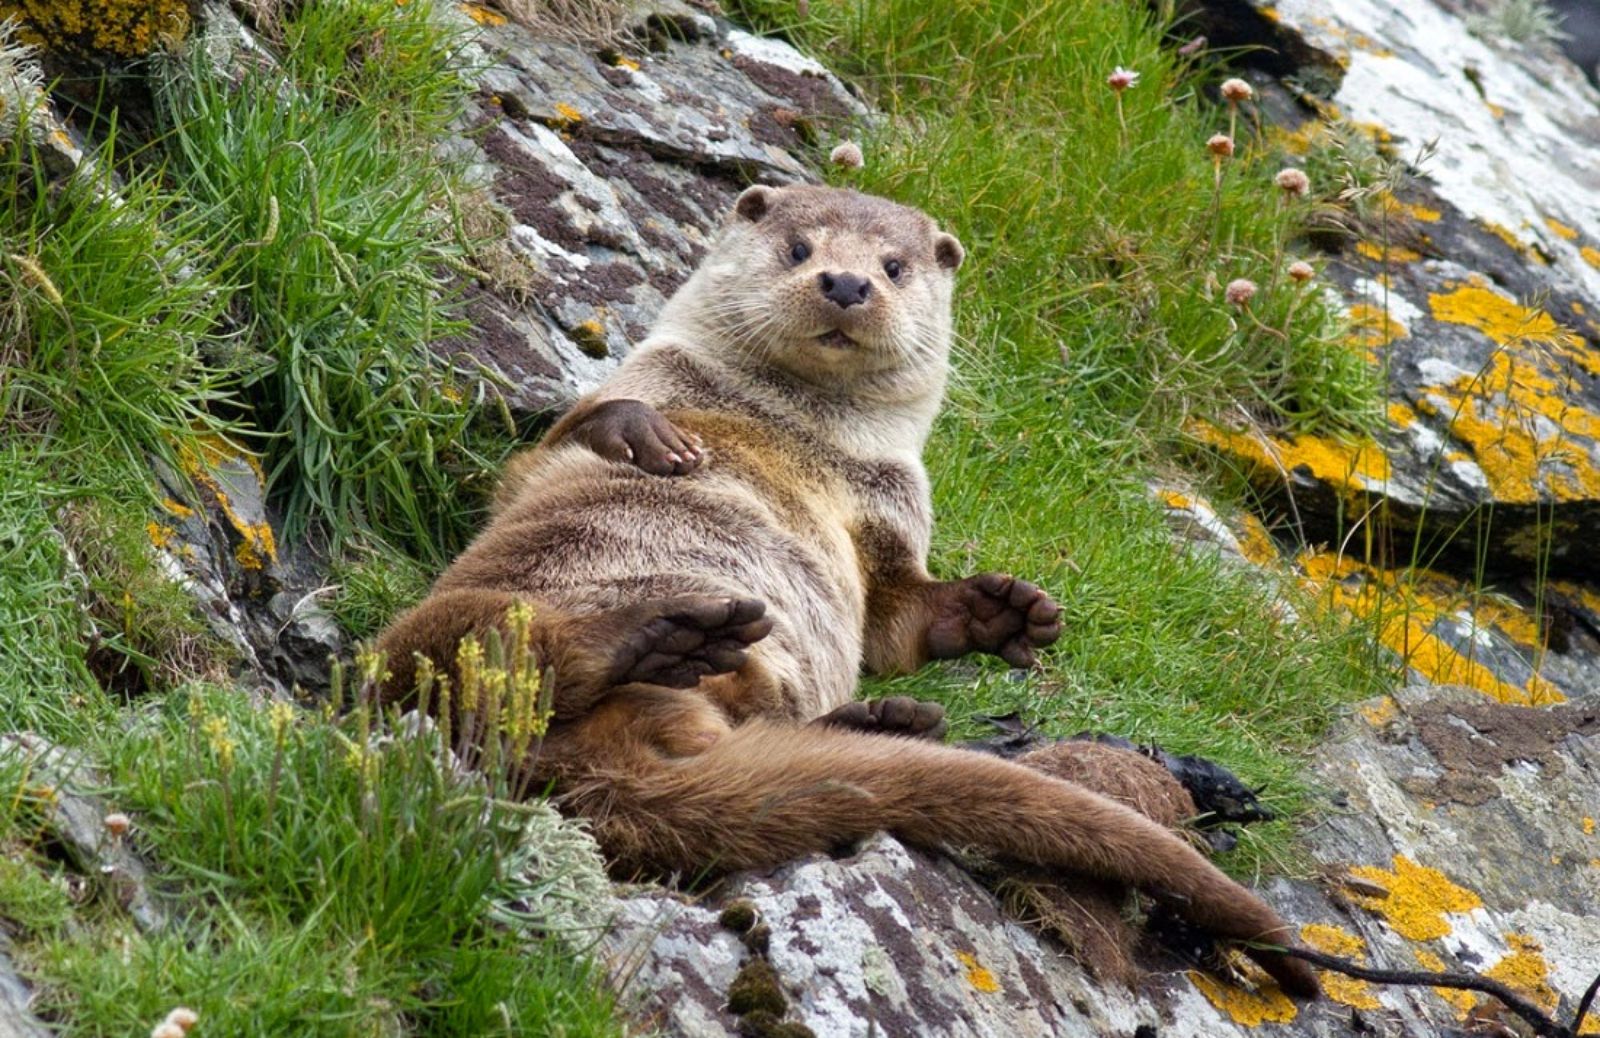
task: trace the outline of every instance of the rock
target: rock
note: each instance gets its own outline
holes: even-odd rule
[[[953,863],[878,835],[843,857],[812,856],[767,874],[741,876],[693,903],[659,890],[624,898],[603,948],[635,1013],[669,1035],[736,1035],[759,1010],[820,1035],[1244,1035],[1266,1020],[1288,1035],[1437,1035],[1457,1026],[1482,997],[1324,977],[1328,999],[1299,1008],[1273,989],[1230,985],[1162,958],[1145,960],[1152,977],[1138,992],[1097,981],[1053,943],[1002,913],[992,894]],[[1600,710],[1571,704],[1544,710],[1493,703],[1474,691],[1418,686],[1368,704],[1328,743],[1316,772],[1349,805],[1308,832],[1307,847],[1322,871],[1319,880],[1273,880],[1262,893],[1302,927],[1301,938],[1312,947],[1391,969],[1474,970],[1502,979],[1565,1020],[1600,965],[1600,921],[1591,910],[1600,892],[1600,841],[1587,805],[1600,804]],[[763,943],[753,948],[748,935],[760,927]]]
[[[51,1032],[29,1012],[30,991],[27,985],[16,973],[8,952],[8,940],[0,932],[0,1038],[48,1038]]]
[[[153,895],[148,870],[131,848],[126,833],[114,833],[106,821],[113,811],[103,800],[85,790],[106,788],[106,780],[77,752],[55,746],[31,733],[0,733],[0,753],[20,757],[27,772],[54,791],[45,817],[52,835],[76,869],[120,905],[143,931],[154,932],[167,926],[167,912]]]
[[[1473,36],[1461,17],[1437,3],[1339,5],[1313,0],[1280,5],[1219,3],[1206,25],[1216,43],[1251,38],[1276,48],[1264,62],[1274,73],[1289,74],[1318,111],[1367,131],[1392,155],[1410,160],[1430,144],[1418,183],[1385,200],[1376,223],[1345,247],[1329,271],[1357,325],[1357,340],[1387,371],[1390,428],[1375,441],[1285,436],[1200,427],[1198,438],[1234,456],[1261,481],[1294,498],[1294,507],[1325,538],[1375,506],[1402,533],[1420,529],[1433,550],[1470,565],[1480,548],[1492,566],[1525,573],[1547,551],[1549,571],[1576,576],[1600,575],[1600,557],[1585,548],[1600,532],[1600,216],[1593,154],[1600,145],[1600,92],[1559,52]],[[1315,125],[1283,128],[1288,149],[1304,151],[1318,131]],[[1455,536],[1467,517],[1492,504],[1492,521],[1471,526],[1471,544]],[[1319,84],[1327,97],[1304,93]]]
[[[654,2],[633,12],[627,50],[594,51],[580,44],[543,38],[487,9],[463,4],[453,16],[480,26],[467,60],[476,92],[452,151],[467,158],[487,197],[479,202],[505,225],[503,242],[478,261],[485,273],[468,290],[469,335],[440,345],[441,353],[468,356],[497,375],[514,414],[543,414],[565,407],[602,378],[643,337],[666,298],[688,275],[734,196],[750,182],[783,183],[816,178],[805,160],[818,140],[866,111],[829,71],[780,42],[757,38],[683,5]]]
[[[170,576],[193,596],[208,628],[234,652],[236,675],[271,696],[288,697],[296,686],[318,696],[329,689],[329,660],[344,651],[343,633],[314,597],[319,586],[313,566],[296,552],[283,553],[266,499],[265,476],[255,459],[218,440],[202,456],[184,454],[179,473],[158,465],[157,474],[167,493],[162,516],[150,525],[152,544]]]

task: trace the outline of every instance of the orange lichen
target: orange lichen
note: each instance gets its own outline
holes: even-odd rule
[[[1280,555],[1276,544],[1264,523],[1253,514],[1243,513],[1239,521],[1239,529],[1235,530],[1241,554],[1249,561],[1259,566],[1263,566],[1280,561]]]
[[[1365,942],[1361,937],[1335,925],[1319,924],[1307,924],[1301,927],[1300,935],[1303,942],[1315,950],[1353,960],[1359,964],[1365,964],[1367,958]],[[1377,1009],[1381,1007],[1368,982],[1329,971],[1320,971],[1319,977],[1326,995],[1334,1001],[1358,1009]]]
[[[1324,604],[1375,621],[1379,641],[1397,655],[1404,665],[1438,684],[1465,684],[1499,701],[1522,705],[1544,705],[1560,702],[1565,698],[1557,687],[1535,672],[1522,684],[1508,683],[1478,660],[1462,653],[1434,632],[1440,621],[1459,622],[1473,597],[1450,578],[1430,570],[1386,571],[1331,554],[1306,552],[1296,558],[1306,585]],[[1466,619],[1475,624],[1483,622],[1469,613]]]
[[[1383,887],[1388,891],[1388,897],[1376,898],[1352,892],[1349,896],[1363,907],[1382,916],[1398,934],[1411,940],[1431,940],[1446,936],[1453,930],[1445,914],[1466,912],[1482,906],[1482,901],[1475,893],[1453,883],[1439,871],[1416,863],[1403,855],[1395,854],[1392,871],[1370,866],[1355,866],[1349,870],[1351,875]]]
[[[1384,263],[1407,263],[1419,261],[1422,257],[1418,251],[1403,246],[1392,244],[1383,244],[1366,241],[1358,241],[1355,245],[1356,252],[1365,258]]]
[[[1555,1009],[1559,1001],[1559,996],[1549,983],[1549,970],[1539,942],[1527,934],[1511,933],[1506,935],[1511,951],[1484,974],[1519,991],[1548,1012]]]
[[[1261,475],[1278,475],[1303,467],[1316,479],[1348,491],[1362,491],[1379,488],[1389,477],[1389,463],[1382,449],[1368,437],[1347,442],[1318,436],[1285,437],[1244,430],[1227,430],[1197,419],[1187,424],[1186,431],[1200,441],[1221,449],[1247,462]]]
[[[1472,992],[1460,989],[1434,986],[1431,990],[1440,998],[1455,1009],[1458,1020],[1465,1020],[1479,1000]],[[1446,972],[1446,965],[1440,957],[1425,949],[1412,947],[1412,952],[1420,966],[1434,973]]]
[[[1434,319],[1475,328],[1506,349],[1496,349],[1478,372],[1462,374],[1446,385],[1425,387],[1418,408],[1447,419],[1452,436],[1470,446],[1497,500],[1531,505],[1547,496],[1567,500],[1600,497],[1600,471],[1591,460],[1586,446],[1573,440],[1600,441],[1600,416],[1571,402],[1580,388],[1571,368],[1600,375],[1600,352],[1545,312],[1522,306],[1479,283],[1468,283],[1428,297]]]
[[[1410,333],[1405,324],[1392,316],[1384,307],[1367,303],[1357,303],[1350,306],[1346,316],[1349,323],[1349,333],[1345,340],[1363,348],[1374,363],[1378,358],[1378,349],[1400,339],[1408,337]]]
[[[1373,727],[1381,728],[1387,725],[1399,716],[1399,706],[1392,696],[1384,695],[1376,702],[1361,708],[1361,715]]]
[[[1230,960],[1236,971],[1253,986],[1246,987],[1227,984],[1205,973],[1191,970],[1186,976],[1216,1009],[1226,1014],[1235,1022],[1243,1026],[1254,1027],[1266,1022],[1287,1023],[1297,1016],[1297,1006],[1267,975],[1247,959],[1233,955]]]
[[[146,523],[147,535],[153,547],[161,550],[165,550],[171,547],[176,532],[173,527],[153,521]]]
[[[1518,237],[1514,231],[1500,224],[1490,221],[1479,221],[1482,227],[1500,239],[1525,258],[1542,264],[1548,262],[1535,249]]]
[[[1549,229],[1563,239],[1570,241],[1575,240],[1579,237],[1579,233],[1576,229],[1561,222],[1552,217],[1545,217],[1544,222]]]
[[[1000,991],[1000,985],[992,972],[981,966],[975,956],[966,952],[956,952],[957,958],[966,970],[966,979],[975,990],[985,993],[993,993]]]
[[[227,463],[241,461],[248,466],[257,482],[264,485],[265,480],[258,460],[252,456],[235,450],[220,437],[208,437],[198,441],[199,453],[188,443],[179,448],[179,464],[194,483],[207,489],[241,540],[234,548],[235,559],[246,569],[259,570],[276,561],[277,556],[274,533],[267,521],[250,522],[238,512],[220,480],[215,476],[213,469]]]
[[[478,24],[482,26],[493,27],[503,26],[508,22],[505,15],[477,3],[467,2],[459,5],[461,11]]]
[[[101,54],[124,58],[139,57],[181,42],[188,34],[191,20],[189,4],[183,0],[8,0],[0,5],[0,19],[16,15],[44,47],[72,52]]]
[[[553,106],[560,120],[571,127],[581,124],[584,118],[581,112],[573,106],[564,102],[556,102]]]

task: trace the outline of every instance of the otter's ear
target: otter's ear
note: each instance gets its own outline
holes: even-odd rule
[[[769,210],[775,193],[774,189],[756,184],[746,189],[736,200],[734,210],[737,215],[753,223],[761,220]]]
[[[964,248],[955,237],[947,233],[939,233],[935,236],[934,245],[935,256],[940,266],[953,271],[960,267],[964,259]]]

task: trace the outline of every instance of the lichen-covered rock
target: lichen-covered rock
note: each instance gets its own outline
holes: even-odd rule
[[[992,895],[956,865],[879,835],[839,859],[816,855],[764,875],[742,876],[694,903],[662,892],[625,897],[604,948],[633,1012],[670,1035],[739,1035],[757,995],[775,1020],[803,1025],[819,1036],[916,1035],[1244,1035],[1269,1022],[1279,1034],[1434,1036],[1461,1025],[1484,997],[1445,989],[1387,987],[1325,974],[1326,1001],[1299,1008],[1274,989],[1225,981],[1169,961],[1147,960],[1151,979],[1137,992],[1095,979],[1051,941],[1004,915]],[[1502,705],[1471,691],[1419,686],[1368,704],[1344,725],[1322,754],[1317,776],[1335,795],[1336,808],[1307,835],[1308,849],[1320,866],[1318,879],[1274,880],[1262,893],[1297,923],[1308,946],[1388,969],[1475,970],[1504,981],[1565,1021],[1600,963],[1600,920],[1591,909],[1600,893],[1600,839],[1593,816],[1600,801],[1600,709],[1570,704],[1547,709]]]
[[[271,695],[287,697],[297,685],[310,694],[327,690],[330,658],[342,652],[343,638],[336,624],[316,601],[317,576],[300,556],[283,554],[266,501],[265,477],[256,459],[218,440],[200,454],[186,452],[180,457],[181,473],[158,466],[158,475],[167,493],[160,516],[149,524],[150,541],[172,578],[191,593],[210,629],[235,653],[238,677]]]
[[[1378,505],[1395,530],[1421,530],[1462,559],[1486,547],[1490,563],[1529,570],[1541,556],[1553,571],[1600,574],[1600,556],[1586,548],[1600,533],[1600,220],[1594,157],[1600,150],[1600,92],[1559,52],[1473,36],[1463,16],[1431,0],[1414,3],[1296,1],[1278,4],[1215,4],[1207,27],[1220,43],[1251,38],[1276,48],[1265,63],[1306,91],[1321,83],[1328,97],[1303,94],[1323,115],[1363,129],[1397,158],[1412,159],[1430,145],[1418,183],[1385,200],[1380,216],[1330,267],[1356,327],[1353,347],[1366,349],[1389,379],[1389,430],[1376,441],[1266,435],[1242,430],[1196,427],[1198,438],[1239,458],[1262,482],[1286,489],[1327,534]],[[1492,504],[1492,521],[1472,526],[1470,545],[1455,537],[1465,516]],[[1285,126],[1288,150],[1304,150],[1314,132]]]
[[[753,181],[780,183],[814,178],[802,156],[864,110],[833,75],[781,42],[754,37],[692,8],[663,0],[636,10],[624,49],[602,51],[537,35],[484,7],[462,4],[454,16],[478,28],[466,63],[477,90],[455,151],[466,157],[506,226],[504,241],[467,295],[471,335],[440,345],[445,353],[465,353],[504,379],[513,411],[536,414],[564,407],[599,380],[643,337],[663,303],[697,263],[716,224],[738,191]]]
[[[4,934],[0,932],[0,1038],[48,1038],[50,1032],[27,1010],[31,994],[27,985],[16,973],[8,953],[8,942]]]
[[[0,20],[15,18],[23,25],[25,42],[37,43],[51,52],[78,57],[127,59],[145,56],[162,47],[170,47],[182,41],[190,30],[193,12],[190,0],[0,0]]]

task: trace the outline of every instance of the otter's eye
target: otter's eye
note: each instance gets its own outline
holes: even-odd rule
[[[888,277],[892,280],[898,282],[902,276],[904,268],[901,262],[895,259],[891,259],[884,262],[883,268]]]
[[[790,252],[790,256],[793,262],[797,264],[805,261],[811,254],[811,248],[805,242],[795,242],[791,248]]]

